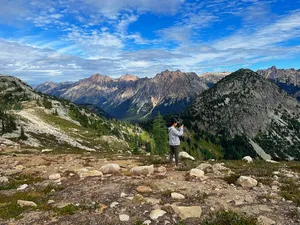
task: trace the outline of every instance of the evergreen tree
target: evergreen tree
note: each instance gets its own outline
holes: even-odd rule
[[[161,116],[159,112],[156,118],[153,123],[153,127],[152,131],[154,143],[155,145],[153,151],[154,149],[154,154],[162,155],[167,153],[168,151],[168,134],[166,124],[162,116]]]
[[[21,126],[20,139],[21,140],[27,140],[28,138],[25,134],[23,126]]]

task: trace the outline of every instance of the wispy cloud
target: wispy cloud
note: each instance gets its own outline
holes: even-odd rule
[[[0,25],[5,24],[0,32],[0,73],[17,75],[32,83],[36,80],[40,81],[51,80],[59,81],[79,79],[97,72],[113,76],[119,76],[125,73],[132,73],[142,76],[151,76],[164,69],[202,72],[218,68],[233,69],[240,67],[253,65],[258,62],[271,62],[275,59],[291,59],[300,58],[300,21],[299,0],[293,2],[286,0],[211,0],[207,1],[199,0],[101,0],[84,0],[72,1],[62,0],[58,1],[46,0],[18,0],[12,1],[4,0],[4,7],[0,8]],[[274,5],[278,6],[285,5],[282,9],[273,10]]]

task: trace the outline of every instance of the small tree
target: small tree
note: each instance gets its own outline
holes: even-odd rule
[[[168,134],[167,130],[166,123],[160,114],[159,112],[153,123],[153,127],[152,132],[154,143],[155,145],[153,150],[154,152],[154,154],[163,155],[167,153],[168,151]]]
[[[21,126],[20,139],[21,140],[27,140],[28,138],[25,134],[23,126]]]

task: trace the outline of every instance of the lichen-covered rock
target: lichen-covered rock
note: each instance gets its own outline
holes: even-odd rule
[[[194,160],[196,159],[187,153],[188,152],[183,151],[181,152],[180,152],[178,156],[180,157],[178,158],[187,159]]]
[[[107,164],[103,166],[100,169],[100,171],[104,174],[115,174],[120,172],[120,166],[117,164]]]
[[[249,188],[257,186],[258,183],[257,180],[254,179],[250,177],[244,176],[240,176],[237,181],[236,183],[241,186],[247,188]]]
[[[134,167],[130,169],[130,173],[133,175],[149,175],[153,173],[154,171],[154,166],[152,165],[148,166],[140,166]]]

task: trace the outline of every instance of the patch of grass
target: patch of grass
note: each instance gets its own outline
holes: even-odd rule
[[[249,217],[245,215],[230,211],[221,210],[210,214],[201,224],[202,225],[258,225],[258,224],[255,218]]]
[[[161,165],[168,164],[169,162],[167,158],[166,157],[154,156],[150,155],[152,156],[146,157],[142,157],[141,160],[141,165],[152,165],[150,164],[157,165]]]
[[[231,174],[231,175],[224,177],[223,180],[224,180],[229,184],[235,184],[235,183],[238,179],[240,176],[241,175],[235,174]]]
[[[3,186],[0,186],[0,190],[6,190],[15,189],[19,187],[20,185],[25,184],[32,184],[43,181],[43,179],[39,177],[30,176],[28,175],[20,174],[13,177],[9,177],[9,183]]]
[[[199,166],[200,162],[198,161],[194,161],[186,159],[182,159],[184,160],[180,160],[180,164],[182,164],[174,170],[178,171],[188,171]]]
[[[171,198],[171,194],[173,191],[169,189],[166,190],[161,193],[161,196],[164,198]]]
[[[225,166],[231,169],[231,170],[237,174],[240,174],[245,176],[249,176],[251,175],[257,177],[271,177],[273,171],[277,171],[281,169],[284,165],[280,163],[269,163],[262,160],[256,160],[252,163],[247,163],[243,161],[239,160],[230,160],[228,161],[223,161],[225,162]]]
[[[46,204],[46,199],[44,193],[37,191],[33,190],[35,191],[23,192],[19,192],[11,196],[0,194],[0,218],[5,219],[15,218],[19,218],[21,214],[25,211],[30,209],[30,207],[20,207],[17,203],[18,200],[22,200],[31,201],[35,202],[38,206],[38,207],[43,205]]]
[[[55,208],[53,209],[56,214],[59,215],[72,215],[76,213],[76,211],[80,210],[80,207],[72,204],[70,204],[62,208]]]
[[[297,206],[300,206],[300,184],[296,181],[292,179],[285,179],[280,181],[284,184],[281,186],[281,190],[280,195],[286,199],[289,200],[293,201]]]

